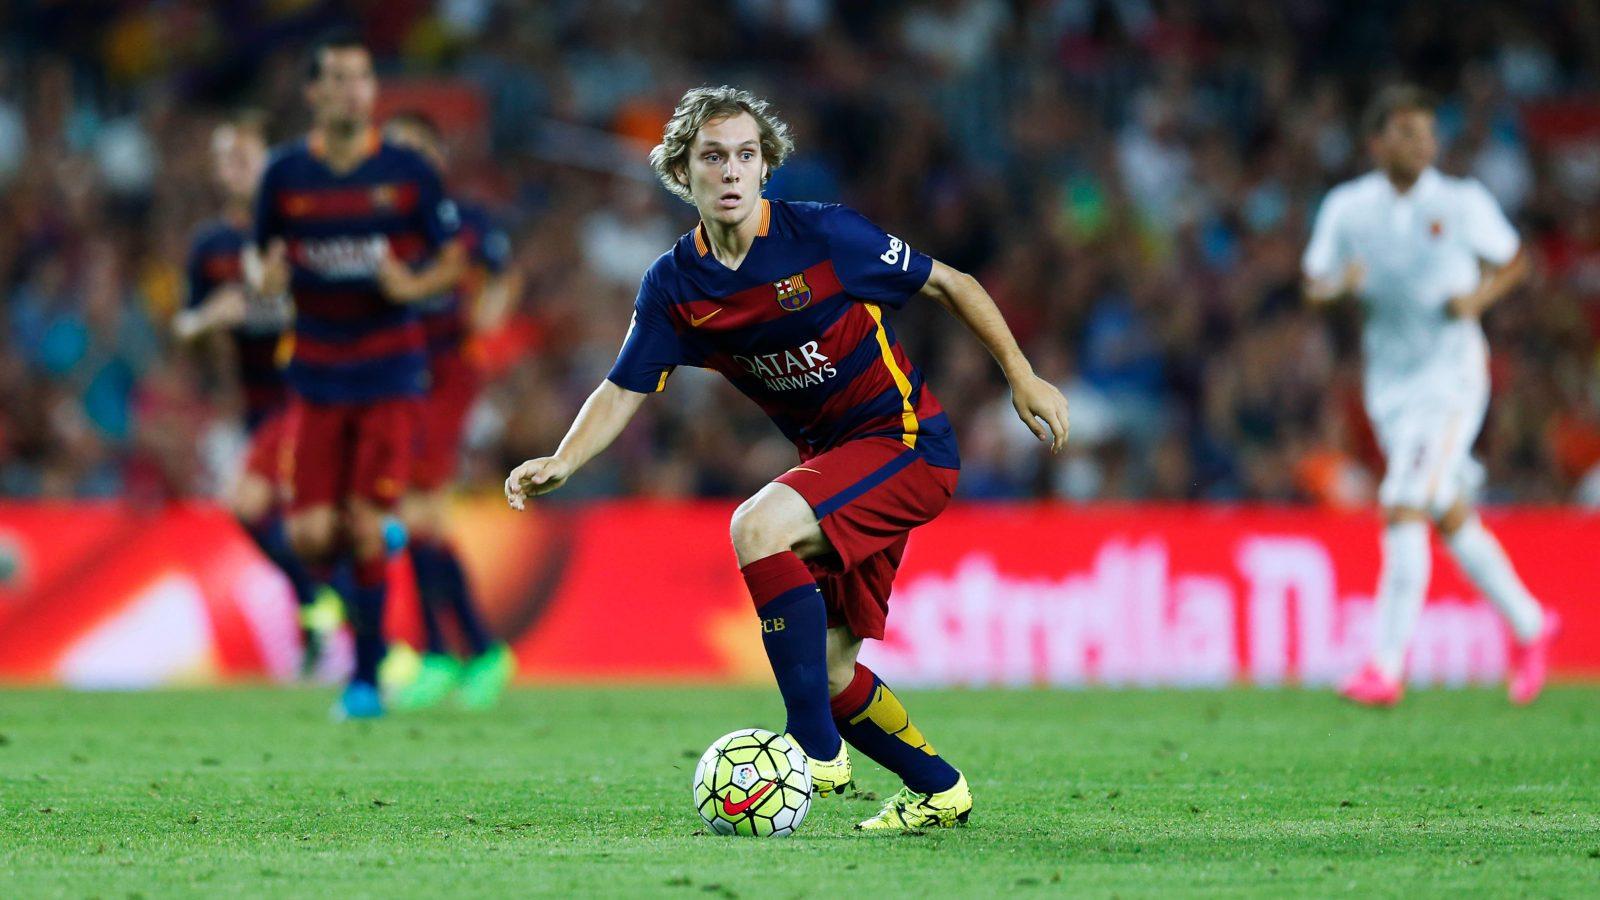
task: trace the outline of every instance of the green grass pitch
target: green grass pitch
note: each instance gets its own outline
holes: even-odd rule
[[[904,836],[863,836],[849,827],[877,808],[866,796],[817,801],[798,836],[784,841],[705,835],[691,808],[689,783],[697,756],[712,739],[733,728],[779,722],[775,691],[715,688],[519,690],[492,716],[443,711],[362,724],[331,724],[327,690],[266,688],[136,694],[0,691],[0,895],[11,897],[317,896],[494,896],[765,897],[1059,895],[1445,896],[1594,896],[1600,885],[1600,688],[1565,686],[1523,711],[1487,690],[1418,692],[1390,713],[1347,708],[1325,693],[1301,691],[1155,692],[905,691],[902,696],[930,739],[969,775],[977,803],[969,828]],[[886,797],[896,786],[886,772],[858,758],[860,788]]]

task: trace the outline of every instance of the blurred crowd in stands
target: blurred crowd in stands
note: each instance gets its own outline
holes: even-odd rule
[[[1480,178],[1507,209],[1537,261],[1532,282],[1489,314],[1494,402],[1478,451],[1489,468],[1490,502],[1600,502],[1600,11],[1582,0],[1459,3],[1286,0],[932,0],[925,2],[618,0],[377,0],[256,2],[19,0],[0,10],[0,497],[167,497],[214,494],[241,446],[234,398],[171,338],[170,317],[184,303],[183,263],[192,229],[217,211],[207,148],[212,127],[240,105],[268,110],[276,139],[303,132],[302,48],[328,26],[354,23],[371,42],[388,89],[433,109],[452,133],[451,185],[488,204],[511,230],[525,294],[509,328],[482,341],[494,383],[472,415],[463,470],[468,485],[493,490],[515,462],[550,451],[620,345],[641,272],[695,221],[693,210],[653,183],[644,158],[682,89],[729,82],[769,96],[795,129],[799,151],[768,187],[770,197],[845,201],[934,257],[976,275],[996,298],[1041,373],[1063,387],[1072,403],[1071,452],[1052,460],[1013,416],[1000,375],[976,342],[936,308],[908,308],[895,323],[959,428],[965,497],[1370,503],[1380,464],[1359,404],[1359,310],[1310,311],[1300,297],[1298,263],[1312,213],[1328,188],[1367,167],[1357,116],[1375,85],[1404,76],[1439,93],[1444,171]],[[792,464],[792,449],[748,402],[707,374],[680,372],[615,447],[570,484],[565,496],[742,496]]]

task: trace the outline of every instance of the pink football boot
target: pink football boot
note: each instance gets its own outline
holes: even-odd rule
[[[1368,663],[1343,683],[1339,689],[1340,696],[1355,703],[1369,707],[1384,708],[1394,707],[1402,698],[1405,691],[1401,680],[1388,678],[1375,663]]]
[[[1545,609],[1543,625],[1538,636],[1526,644],[1513,642],[1511,649],[1510,670],[1508,693],[1511,703],[1520,706],[1529,704],[1539,697],[1546,680],[1548,665],[1548,652],[1560,630],[1560,616],[1552,610]]]

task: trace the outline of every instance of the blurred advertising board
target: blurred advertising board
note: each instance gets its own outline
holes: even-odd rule
[[[1325,684],[1357,665],[1369,644],[1378,556],[1376,515],[1307,509],[1182,506],[1074,506],[1039,504],[957,506],[913,537],[897,583],[885,642],[870,642],[862,657],[892,681],[908,684],[1183,686]],[[143,511],[116,505],[0,504],[0,680],[111,688],[294,678],[297,662],[294,605],[284,581],[222,510],[201,503]],[[454,521],[457,541],[492,626],[514,643],[524,678],[533,681],[759,681],[769,678],[753,613],[727,540],[731,504],[623,502],[579,506],[545,505],[522,515],[487,496],[459,502]],[[1600,677],[1600,609],[1593,601],[1600,517],[1573,511],[1528,509],[1485,514],[1536,595],[1562,612],[1566,625],[1554,659],[1559,675]],[[1506,666],[1506,633],[1500,621],[1435,545],[1434,580],[1409,662],[1413,682],[1452,684],[1498,681]],[[395,559],[389,629],[395,638],[416,642],[418,617],[403,554]]]

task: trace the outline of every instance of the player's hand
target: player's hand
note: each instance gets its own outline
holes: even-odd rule
[[[237,284],[230,284],[215,290],[207,304],[213,310],[211,314],[214,321],[230,326],[244,321],[248,311],[248,297],[243,287]]]
[[[524,510],[526,499],[551,492],[561,487],[573,472],[572,465],[560,457],[550,456],[526,461],[511,472],[505,483],[505,492],[508,502],[513,509]]]
[[[1478,300],[1478,296],[1476,292],[1452,297],[1446,302],[1445,311],[1449,317],[1459,319],[1473,319],[1481,315],[1482,310]]]
[[[1069,421],[1067,400],[1055,386],[1037,375],[1030,374],[1012,385],[1014,408],[1025,425],[1042,441],[1050,441],[1052,454],[1065,448],[1068,437]]]
[[[245,321],[248,301],[242,286],[230,284],[218,288],[197,308],[184,310],[175,315],[172,322],[175,335],[182,341],[189,341],[212,329],[232,327]]]
[[[175,314],[172,321],[172,325],[175,336],[181,341],[191,341],[205,330],[205,325],[198,310],[186,309]]]
[[[264,251],[258,254],[253,250],[247,250],[243,259],[247,282],[259,296],[275,296],[287,293],[290,282],[290,268],[287,255],[287,244],[281,239],[274,239],[268,243]]]
[[[380,288],[386,297],[395,302],[405,303],[420,299],[415,289],[417,279],[410,268],[391,254],[385,245],[384,251],[379,258],[376,275]]]
[[[1358,261],[1352,261],[1346,265],[1340,279],[1338,295],[1344,297],[1353,297],[1358,295],[1364,287],[1367,272],[1364,265]]]
[[[1307,279],[1304,289],[1307,299],[1316,304],[1329,304],[1359,297],[1365,283],[1367,273],[1364,265],[1358,261],[1350,261],[1337,277],[1331,276],[1320,279]]]

